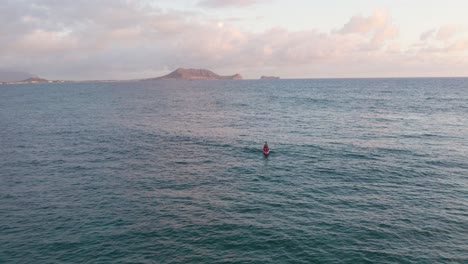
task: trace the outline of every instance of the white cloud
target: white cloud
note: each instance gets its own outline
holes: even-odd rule
[[[467,28],[460,25],[445,25],[441,27],[440,27],[436,35],[436,38],[439,40],[447,40],[451,39],[460,33],[462,33],[467,30]]]
[[[363,16],[355,16],[351,18],[349,22],[345,24],[341,30],[339,30],[339,33],[344,34],[355,34],[362,35],[370,37],[369,48],[378,48],[385,44],[386,42],[395,38],[398,36],[399,32],[398,28],[392,23],[390,15],[386,12],[380,11],[375,11],[372,15],[367,17]]]
[[[468,56],[468,26],[449,24],[451,25],[443,25],[439,28],[429,30],[420,35],[420,42],[414,45],[415,49],[413,52],[423,55],[429,58],[436,55],[440,61],[440,57],[445,57],[449,61],[453,60],[453,56],[460,56],[464,57]]]

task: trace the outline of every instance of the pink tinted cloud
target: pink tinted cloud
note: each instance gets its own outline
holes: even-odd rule
[[[468,32],[468,26],[451,24],[447,24],[442,26],[437,29],[433,29],[423,32],[420,36],[420,40],[423,41],[429,41],[433,40],[440,41],[450,41],[459,37],[463,35]]]
[[[442,56],[448,56],[446,57],[457,55],[464,56],[468,55],[468,27],[461,25],[444,25],[439,28],[430,30],[423,33],[420,38],[420,42],[414,45],[416,52],[420,54],[423,54],[428,57],[433,55]]]
[[[365,34],[373,32],[373,31],[388,27],[390,23],[390,17],[388,13],[381,11],[376,11],[370,16],[353,16],[350,21],[345,24],[339,32],[344,34],[348,33]]]
[[[468,51],[468,38],[466,39],[457,40],[450,44],[447,48],[448,51],[461,52],[459,51],[464,52]]]
[[[436,38],[439,40],[448,40],[454,37],[460,33],[467,31],[467,28],[460,25],[445,25],[441,27],[440,27],[436,35]]]
[[[399,32],[398,28],[393,24],[390,15],[386,12],[380,11],[376,11],[370,16],[353,16],[338,32],[342,34],[353,34],[365,36],[370,37],[370,41],[367,47],[369,49],[373,49],[382,47],[386,42],[395,38],[398,36]]]

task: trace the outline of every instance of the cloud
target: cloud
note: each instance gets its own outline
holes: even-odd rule
[[[390,15],[386,12],[380,11],[376,11],[370,16],[355,16],[350,19],[338,32],[342,34],[356,34],[366,36],[370,36],[371,40],[370,44],[375,48],[379,48],[389,40],[396,38],[398,36],[399,32],[398,28],[392,23]]]
[[[266,0],[203,0],[198,3],[198,6],[214,8],[238,7],[244,7],[253,5],[258,3],[267,2]]]
[[[467,28],[460,25],[445,25],[440,28],[439,29],[436,35],[436,38],[439,40],[448,40],[454,37],[460,33],[467,31]]]
[[[437,29],[433,29],[423,32],[420,37],[420,42],[413,45],[413,53],[417,53],[427,57],[436,56],[446,56],[447,58],[455,56],[461,56],[466,57],[468,54],[468,26],[450,24],[448,25],[443,25]]]
[[[446,49],[448,51],[452,51],[456,52],[461,51],[459,52],[464,52],[468,51],[468,37],[467,39],[457,40],[450,44]]]
[[[65,52],[75,48],[77,44],[78,40],[74,37],[69,37],[68,32],[60,31],[46,31],[38,29],[29,33],[18,39],[13,50],[16,49],[24,54],[34,55],[37,54],[46,54],[58,52]]]
[[[429,30],[426,31],[421,34],[420,39],[422,41],[429,41],[433,40],[440,41],[450,41],[456,38],[466,34],[468,31],[468,26],[451,24],[447,24],[442,26],[437,29],[433,29]]]
[[[285,73],[286,77],[383,76],[397,72],[415,72],[423,65],[429,65],[442,72],[460,72],[468,68],[459,64],[450,68],[451,54],[467,55],[467,42],[462,29],[451,35],[448,29],[428,31],[421,35],[420,40],[412,46],[402,46],[398,39],[399,31],[388,12],[377,11],[367,16],[353,16],[337,30],[323,31],[313,29],[294,31],[279,27],[269,29],[263,32],[253,32],[233,26],[228,19],[223,24],[201,13],[172,10],[165,10],[138,0],[103,0],[99,1],[83,0],[78,3],[52,0],[42,0],[33,4],[27,1],[8,1],[0,7],[2,11],[0,33],[0,65],[32,72],[51,79],[118,79],[155,77],[178,67],[196,67],[211,69],[223,74],[238,72],[247,77],[257,77],[263,74]],[[258,1],[234,1],[238,3],[251,4]],[[442,41],[442,36],[446,36],[449,41]]]
[[[353,16],[350,21],[345,24],[339,32],[344,34],[348,33],[352,33],[363,34],[371,33],[377,30],[388,27],[389,23],[389,16],[387,13],[380,11],[375,11],[372,15],[368,17],[360,16]]]

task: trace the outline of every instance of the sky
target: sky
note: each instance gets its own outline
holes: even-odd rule
[[[0,70],[16,70],[27,71],[48,79],[78,80],[105,79],[135,79],[161,76],[179,67],[208,69],[222,75],[240,74],[245,78],[257,79],[262,75],[273,75],[288,78],[435,77],[468,76],[468,0],[327,0],[158,0],[0,0]]]

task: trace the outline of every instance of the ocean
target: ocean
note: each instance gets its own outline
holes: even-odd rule
[[[411,79],[342,79],[211,81],[174,81],[16,85],[0,85],[0,263],[468,263],[468,78],[415,78]],[[271,148],[270,156],[266,160],[261,151],[266,140]]]

